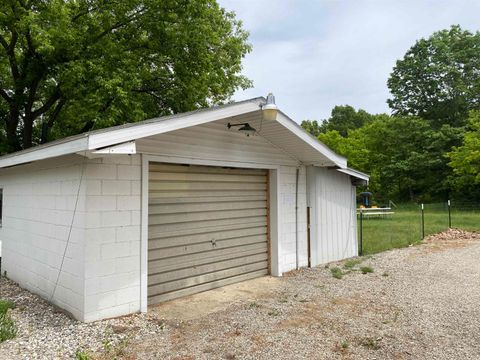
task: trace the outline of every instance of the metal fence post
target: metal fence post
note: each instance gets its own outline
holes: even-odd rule
[[[361,208],[360,210],[360,249],[359,253],[361,257],[363,254],[363,212]]]
[[[448,227],[451,228],[451,203],[449,199],[447,203],[448,205]]]
[[[422,240],[423,240],[425,236],[425,232],[424,215],[424,205],[422,202],[421,207],[421,216],[422,232]]]

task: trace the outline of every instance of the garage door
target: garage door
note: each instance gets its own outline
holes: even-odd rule
[[[149,230],[148,253],[148,303],[151,304],[199,292],[268,274],[269,260],[268,252],[267,189],[267,170],[228,168],[150,163],[149,170]]]

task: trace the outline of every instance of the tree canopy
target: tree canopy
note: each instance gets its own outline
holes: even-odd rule
[[[100,1],[82,0],[74,1],[54,0],[48,1],[6,0],[0,3],[0,111],[2,144],[1,153],[29,147],[37,143],[93,129],[141,120],[151,117],[185,111],[227,101],[236,89],[250,87],[250,81],[241,74],[241,59],[251,50],[247,40],[248,34],[233,14],[222,9],[215,0],[144,0]]]
[[[438,128],[445,124],[453,126],[464,126],[470,110],[480,109],[480,32],[473,33],[463,30],[458,26],[453,26],[449,29],[436,32],[427,39],[420,39],[410,48],[402,59],[398,60],[388,80],[388,86],[392,95],[388,103],[394,114],[411,115],[418,116],[430,121]]]
[[[314,136],[317,136],[328,131],[337,131],[341,136],[346,137],[349,130],[358,129],[367,123],[372,120],[372,115],[362,109],[356,110],[351,105],[345,105],[341,106],[336,106],[332,109],[330,117],[319,124],[316,120],[304,120],[301,125]]]
[[[454,188],[457,190],[466,192],[466,195],[480,198],[480,111],[471,111],[469,119],[469,125],[467,130],[464,135],[463,141],[461,145],[453,148],[453,150],[447,155],[450,160],[449,164],[453,169],[453,176],[450,178]]]
[[[450,172],[445,155],[445,149],[449,149],[461,137],[462,133],[446,124],[439,130],[433,129],[428,121],[417,117],[407,116],[372,115],[372,121],[360,128],[350,131],[347,137],[343,137],[335,130],[320,134],[318,138],[328,146],[348,158],[349,165],[371,175],[371,188],[379,198],[405,200],[428,200],[446,197],[449,191],[447,179]]]

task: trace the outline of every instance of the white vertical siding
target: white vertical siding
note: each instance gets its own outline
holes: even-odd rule
[[[311,208],[311,238],[312,266],[351,257],[357,255],[358,251],[357,237],[356,214],[355,187],[351,185],[351,181],[349,176],[340,173],[332,169],[313,167],[308,167],[308,182],[309,204]]]

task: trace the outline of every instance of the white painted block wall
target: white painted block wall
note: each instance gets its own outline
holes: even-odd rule
[[[296,185],[296,167],[290,166],[281,166],[279,171],[280,193],[280,210],[279,219],[280,223],[279,242],[280,251],[279,268],[281,273],[296,269],[297,263],[296,259],[297,247],[296,232],[295,197],[296,193],[295,189]],[[298,239],[299,267],[303,267],[308,266],[307,222],[306,213],[307,204],[306,203],[306,170],[305,166],[301,166],[299,171],[298,194]]]
[[[0,170],[0,186],[3,190],[3,222],[0,231],[0,238],[2,242],[2,272],[25,288],[49,300],[63,308],[79,319],[83,317],[84,281],[84,266],[83,262],[84,252],[83,241],[84,225],[82,217],[73,218],[74,208],[79,194],[78,205],[82,206],[86,190],[85,184],[79,188],[83,162],[83,156],[69,156],[62,158],[49,160]],[[70,235],[70,245],[65,252],[67,240]]]
[[[141,155],[108,155],[100,159],[89,160],[86,170],[86,179],[88,183],[88,192],[86,197],[85,218],[85,300],[83,321],[90,321],[119,316],[140,311],[140,238],[141,230],[140,223],[141,201]]]
[[[140,310],[140,259],[140,190],[141,164],[139,155],[123,155],[89,160],[80,156],[69,156],[1,170],[0,175],[0,185],[4,190],[3,222],[0,235],[3,245],[2,270],[7,272],[7,276],[29,290],[51,301],[69,312],[76,318],[83,321],[90,321],[132,313]]]

